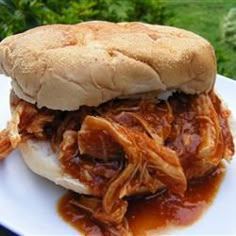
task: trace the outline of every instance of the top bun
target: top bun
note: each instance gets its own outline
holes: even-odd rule
[[[158,94],[167,90],[176,90],[191,94],[196,94],[209,91],[213,87],[216,75],[216,65],[214,51],[209,42],[194,33],[172,27],[146,24],[137,22],[129,23],[114,23],[95,21],[71,25],[51,25],[38,27],[17,35],[9,36],[0,43],[0,71],[13,78],[12,86],[15,92],[19,97],[31,103],[36,103],[39,108],[44,106],[51,109],[70,110],[77,110],[81,105],[95,106],[117,97],[128,96],[146,93]]]

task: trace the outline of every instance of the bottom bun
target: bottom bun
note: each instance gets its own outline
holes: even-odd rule
[[[52,150],[49,143],[44,141],[29,140],[24,143],[20,144],[19,148],[21,152],[23,158],[28,167],[35,173],[52,181],[56,184],[78,193],[91,195],[92,194],[88,187],[82,183],[78,180],[69,175],[64,173],[63,169],[61,168],[57,159],[57,155]]]

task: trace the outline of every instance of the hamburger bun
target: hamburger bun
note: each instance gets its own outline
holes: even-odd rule
[[[114,98],[147,93],[156,94],[171,90],[177,90],[189,94],[196,94],[210,91],[213,87],[216,75],[216,64],[214,50],[208,41],[193,33],[172,27],[146,24],[142,23],[114,23],[95,21],[69,25],[51,25],[38,27],[16,35],[7,37],[0,44],[0,71],[13,78],[12,85],[15,93],[21,98],[31,103],[36,103],[39,108],[46,107],[50,109],[71,110],[77,110],[81,105],[96,106]]]

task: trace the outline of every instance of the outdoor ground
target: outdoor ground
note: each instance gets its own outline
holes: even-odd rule
[[[236,7],[236,0],[208,0],[204,1],[196,0],[167,0],[167,9],[171,16],[167,19],[167,23],[175,26],[184,28],[193,31],[207,39],[212,43],[216,50],[217,58],[220,63],[218,70],[218,72],[232,78],[236,79],[236,49],[234,49],[225,43],[222,36],[223,35],[222,30],[224,18],[225,16],[231,8]]]

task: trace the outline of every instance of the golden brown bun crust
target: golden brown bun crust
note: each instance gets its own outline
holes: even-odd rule
[[[174,89],[192,94],[208,91],[213,87],[216,75],[216,67],[214,51],[211,45],[204,39],[190,32],[172,27],[145,24],[136,22],[130,23],[112,23],[95,21],[97,22],[87,22],[74,25],[51,25],[38,27],[20,34],[8,37],[0,43],[0,70],[13,78],[13,88],[18,96],[32,103],[37,103],[38,107],[45,106],[52,109],[75,110],[83,105],[96,106],[106,101],[118,97],[150,92],[158,93],[164,91]]]

